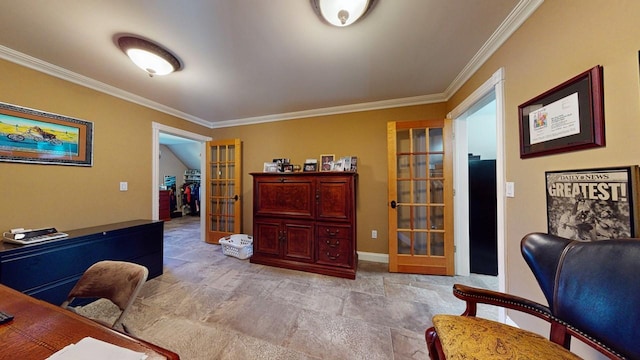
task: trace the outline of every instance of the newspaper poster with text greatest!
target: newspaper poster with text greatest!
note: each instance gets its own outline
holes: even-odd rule
[[[638,166],[620,168],[546,172],[547,210],[548,232],[565,238],[586,241],[633,237],[637,226],[633,205],[634,206]]]

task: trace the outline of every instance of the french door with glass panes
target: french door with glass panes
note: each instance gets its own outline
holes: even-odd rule
[[[450,120],[424,120],[426,121],[388,122],[388,193],[389,215],[389,272],[425,274],[454,275],[453,199],[452,158],[452,138]]]
[[[207,184],[208,188],[206,194],[207,198],[206,243],[218,244],[219,239],[232,234],[241,233],[242,217],[241,211],[242,207],[242,200],[240,195],[242,190],[241,175],[241,143],[239,139],[230,139],[232,140],[213,141],[207,142]]]

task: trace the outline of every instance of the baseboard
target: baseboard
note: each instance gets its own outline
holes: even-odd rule
[[[378,253],[364,252],[359,252],[361,251],[357,252],[359,260],[375,262],[382,263],[389,263],[389,255],[387,254]]]

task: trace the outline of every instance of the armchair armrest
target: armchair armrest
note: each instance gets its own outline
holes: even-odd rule
[[[453,295],[466,302],[466,309],[462,316],[476,316],[477,310],[477,304],[486,304],[498,306],[523,312],[542,319],[548,322],[553,322],[553,317],[548,307],[534,301],[513,295],[490,290],[472,287],[456,283],[453,287]]]

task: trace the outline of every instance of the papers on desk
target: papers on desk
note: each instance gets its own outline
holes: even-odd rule
[[[143,360],[147,358],[146,354],[134,351],[90,337],[85,337],[76,344],[68,345],[51,356],[46,360],[84,360],[88,359],[95,360]]]

